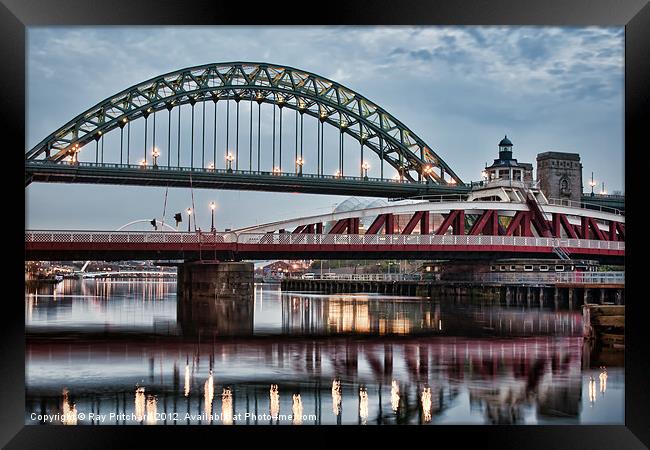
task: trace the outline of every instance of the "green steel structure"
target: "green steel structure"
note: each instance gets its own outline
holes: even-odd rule
[[[376,104],[350,89],[324,77],[294,68],[264,63],[234,62],[211,64],[187,68],[159,76],[126,89],[106,99],[74,118],[26,152],[26,186],[32,181],[92,182],[91,178],[102,170],[114,171],[124,170],[125,174],[106,178],[104,182],[138,184],[134,179],[144,172],[125,173],[139,169],[123,159],[126,128],[130,133],[130,123],[139,119],[144,119],[145,141],[144,158],[140,165],[146,168],[167,166],[169,174],[182,175],[180,160],[180,107],[178,114],[178,156],[174,165],[171,147],[172,111],[183,105],[190,105],[192,117],[192,138],[191,153],[190,168],[217,173],[216,166],[206,167],[205,110],[209,101],[215,105],[214,148],[208,150],[208,157],[217,162],[216,126],[217,103],[224,101],[229,112],[231,104],[237,111],[237,119],[235,156],[227,153],[228,166],[227,175],[239,172],[239,153],[249,153],[248,176],[253,175],[255,153],[257,153],[257,173],[264,173],[260,167],[260,106],[265,103],[273,105],[273,168],[266,174],[290,174],[276,166],[276,107],[279,111],[280,133],[280,166],[282,161],[282,113],[284,108],[295,111],[295,170],[291,175],[303,176],[303,120],[305,115],[318,119],[318,166],[316,175],[325,183],[331,183],[324,174],[323,128],[326,123],[340,131],[337,177],[346,178],[352,173],[358,182],[369,181],[364,156],[364,148],[375,153],[381,163],[381,182],[388,181],[384,175],[384,163],[397,170],[399,185],[415,184],[420,186],[416,190],[398,189],[395,194],[431,192],[440,187],[466,191],[463,182],[432,148],[401,122]],[[159,164],[154,149],[152,166],[147,148],[147,126],[153,117],[153,142],[155,146],[156,113],[167,111],[166,158]],[[104,136],[113,130],[120,130],[120,162],[109,165],[103,162]],[[358,144],[360,166],[344,174],[344,134],[352,137]],[[194,123],[195,105],[202,103],[203,133],[201,164],[195,167]],[[240,114],[239,103],[250,102],[249,138],[243,147],[239,145]],[[98,154],[102,145],[102,161],[96,155],[95,164],[80,163],[77,153],[90,147]],[[257,142],[253,142],[254,104],[258,105]],[[166,184],[164,175],[157,173],[154,184]],[[69,172],[74,165],[78,177],[66,178],[65,172]],[[228,183],[233,177],[227,178],[222,183]]]

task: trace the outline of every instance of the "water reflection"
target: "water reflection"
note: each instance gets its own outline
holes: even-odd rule
[[[485,303],[371,296],[326,296],[290,293],[258,288],[252,304],[223,303],[207,307],[219,317],[205,316],[194,329],[180,320],[173,291],[160,280],[161,287],[114,284],[110,289],[86,286],[86,291],[111,292],[108,298],[80,295],[84,282],[62,287],[56,298],[28,293],[26,298],[27,326],[26,423],[45,422],[30,416],[32,412],[43,414],[71,411],[68,423],[131,424],[241,424],[407,424],[430,423],[623,423],[623,368],[599,360],[615,360],[602,351],[596,359],[582,341],[579,311],[513,307]],[[106,414],[106,420],[76,419],[76,412]],[[221,391],[221,414],[213,397]],[[169,324],[165,327],[151,326],[161,320]],[[152,296],[144,301],[141,292],[150,292]]]

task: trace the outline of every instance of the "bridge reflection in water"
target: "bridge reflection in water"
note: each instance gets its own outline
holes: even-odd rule
[[[115,283],[110,289],[110,301],[100,295],[109,289],[84,280],[89,296],[82,296],[77,282],[60,286],[56,302],[52,298],[27,294],[32,311],[27,320],[27,412],[54,414],[74,411],[87,415],[75,423],[126,424],[269,424],[544,423],[623,423],[622,367],[599,368],[599,361],[589,361],[589,348],[583,348],[580,314],[574,311],[500,306],[456,300],[434,301],[418,298],[384,298],[373,296],[322,296],[280,292],[257,287],[253,307],[232,302],[215,305],[213,311],[219,320],[203,317],[200,326],[191,327],[178,317],[177,326],[171,326],[176,313],[176,299],[162,281],[154,288]],[[66,340],[70,332],[64,325],[76,314],[87,316],[87,328]],[[115,308],[131,307],[137,314],[117,314]],[[104,320],[103,327],[93,327],[93,313]],[[90,412],[106,415],[104,421],[88,417]],[[126,323],[139,314],[150,318]],[[154,326],[155,321],[170,322],[168,327]]]

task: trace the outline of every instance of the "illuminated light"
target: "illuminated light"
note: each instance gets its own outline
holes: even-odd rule
[[[213,170],[215,169],[215,165],[214,163],[210,163],[208,167],[208,169]]]
[[[145,401],[145,387],[137,387],[135,394],[135,412],[136,420],[139,422],[143,421],[145,413],[146,408]]]
[[[341,412],[342,395],[341,394],[341,384],[339,380],[333,380],[332,385],[332,410],[334,415],[338,416]]]
[[[364,161],[362,165],[362,167],[364,170],[368,170],[370,167],[369,163]]]
[[[340,178],[342,175],[340,170],[336,170],[335,175],[335,177]]]
[[[296,164],[300,166],[302,166],[304,164],[304,160],[303,158],[299,158],[296,160]]]
[[[143,158],[140,162],[140,167],[141,165],[143,167],[147,165],[147,161],[144,159]]]
[[[212,405],[214,394],[214,388],[212,371],[210,371],[208,379],[204,382],[204,408],[205,414],[209,417],[212,413]]]
[[[213,212],[216,208],[216,203],[213,201],[211,201],[209,205],[211,210],[213,210]]]
[[[235,157],[230,151],[226,156],[226,160],[229,161],[234,161]]]
[[[397,411],[399,407],[400,397],[400,392],[398,384],[396,380],[392,380],[391,393],[391,406],[394,412],[398,412]]]
[[[186,213],[187,211],[187,213],[189,217],[192,213],[192,209],[191,208],[187,208]]]
[[[273,173],[275,174],[279,174],[281,171],[282,170],[278,167],[274,167],[273,169]]]
[[[77,413],[76,404],[70,402],[69,397],[69,390],[64,388],[62,392],[63,397],[62,400],[62,416],[61,420],[64,425],[77,425]]]
[[[98,135],[102,136],[100,135],[102,135],[102,131],[100,131],[102,130],[98,131]]]
[[[122,122],[125,123],[127,122],[127,118],[126,117],[122,119]]]
[[[279,414],[280,404],[280,400],[278,386],[277,384],[271,384],[270,389],[270,414],[273,419],[277,419]]]
[[[222,392],[222,420],[224,425],[233,425],[233,411],[232,396],[232,392],[230,388],[224,388]]]
[[[588,387],[589,400],[591,404],[590,406],[593,406],[593,404],[596,400],[596,384],[594,378],[590,376]]]
[[[161,156],[160,155],[160,151],[157,147],[153,147],[152,151],[152,155],[155,157]]]
[[[360,415],[362,425],[366,425],[368,416],[368,396],[367,392],[365,388],[361,387],[359,391],[359,417]]]
[[[421,401],[423,412],[423,418],[425,422],[431,422],[431,410],[432,406],[431,397],[431,391],[429,387],[425,387],[422,392]]]
[[[301,425],[302,423],[303,411],[303,407],[301,398],[300,394],[294,394],[292,400],[292,409],[293,417],[292,417],[294,425]]]
[[[456,184],[456,180],[454,179],[450,179],[452,180],[449,180],[448,184],[454,185]]]
[[[148,425],[155,425],[157,422],[156,414],[157,412],[157,402],[156,397],[152,395],[148,395],[146,403],[146,416]]]
[[[600,368],[602,370],[599,376],[599,391],[603,394],[604,394],[606,390],[607,378],[608,377],[607,372],[605,367],[604,366]]]

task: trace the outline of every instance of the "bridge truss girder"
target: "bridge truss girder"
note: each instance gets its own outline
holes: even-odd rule
[[[437,184],[463,184],[461,180],[447,164],[420,138],[391,114],[359,94],[333,81],[312,73],[288,67],[262,63],[236,62],[212,64],[188,68],[162,75],[131,87],[106,99],[79,115],[51,134],[26,153],[26,160],[46,159],[59,162],[113,129],[124,127],[128,122],[141,118],[146,118],[153,113],[190,103],[193,107],[197,102],[232,100],[274,104],[281,108],[285,107],[316,118],[335,127],[359,141],[361,147],[368,147],[399,172],[406,181],[427,180]]]

